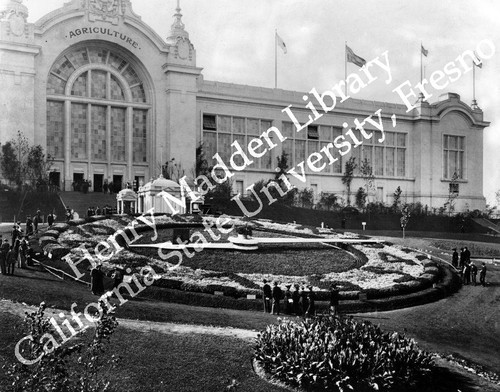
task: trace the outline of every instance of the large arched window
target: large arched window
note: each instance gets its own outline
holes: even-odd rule
[[[144,84],[132,64],[111,50],[97,46],[88,46],[76,48],[61,56],[51,68],[47,83],[47,152],[57,159],[111,164],[116,163],[143,164],[147,162],[147,144],[150,105]]]

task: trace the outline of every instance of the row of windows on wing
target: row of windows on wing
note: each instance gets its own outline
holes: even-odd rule
[[[72,74],[85,65],[94,64],[106,65],[112,67],[116,72],[121,74],[128,84],[132,94],[133,102],[146,102],[146,96],[143,84],[137,73],[130,64],[117,55],[106,49],[92,48],[85,47],[69,53],[59,58],[51,69],[47,86],[47,92],[50,94],[64,94],[67,83]],[[101,70],[92,69],[83,73],[77,79],[73,85],[71,91],[71,96],[88,97],[97,99],[124,100],[124,94],[121,86],[116,77],[112,73]],[[110,74],[110,81],[108,86],[108,74]]]
[[[224,161],[228,161],[232,152],[231,143],[236,140],[242,146],[246,146],[248,140],[257,137],[268,129],[272,125],[272,121],[259,119],[205,114],[203,118],[203,140],[207,158],[211,157],[217,152]],[[407,176],[406,169],[406,133],[398,132],[385,132],[386,139],[384,143],[380,144],[376,141],[381,138],[381,133],[377,131],[372,138],[364,141],[363,146],[352,150],[351,155],[355,157],[358,164],[356,171],[360,170],[359,163],[366,159],[372,167],[374,175],[380,176],[401,177]],[[318,125],[309,125],[306,130],[296,133],[293,123],[283,122],[281,131],[288,139],[282,143],[282,150],[288,154],[288,166],[292,167],[303,161],[311,154],[318,151],[343,133],[340,127]],[[256,169],[273,170],[276,159],[272,157],[275,151],[271,150],[261,158],[251,158],[255,161],[251,168]],[[338,161],[332,165],[328,165],[323,172],[339,174],[343,173],[343,158],[338,154]],[[236,156],[236,163],[241,164],[242,158]],[[358,130],[353,130],[358,138],[362,140]],[[306,166],[306,171],[310,170]]]

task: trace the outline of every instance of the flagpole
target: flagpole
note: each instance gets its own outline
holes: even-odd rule
[[[344,52],[345,50],[345,78],[344,83],[345,81],[344,88],[344,95],[347,96],[347,62],[347,54],[346,50],[347,46],[347,41],[345,41]]]
[[[277,87],[277,29],[275,29],[275,90]]]
[[[473,75],[473,103],[477,102],[476,101],[475,92],[475,70],[476,66],[474,62],[475,61],[472,61]]]
[[[423,57],[423,50],[422,52],[423,45],[421,40],[421,51],[420,49],[421,55],[421,59],[420,76],[420,82],[422,85],[423,78],[422,73]]]

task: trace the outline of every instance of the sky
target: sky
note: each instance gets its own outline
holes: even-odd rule
[[[476,99],[490,125],[484,132],[484,194],[489,204],[497,204],[494,195],[500,188],[500,80],[500,25],[496,19],[500,13],[500,2],[496,0],[423,0],[417,1],[381,0],[181,0],[183,19],[197,53],[197,66],[202,67],[204,78],[210,80],[274,88],[275,29],[286,44],[287,54],[278,49],[278,88],[308,92],[314,87],[320,92],[328,89],[344,78],[344,46],[345,42],[360,56],[369,61],[388,51],[393,80],[389,85],[385,84],[382,70],[378,79],[352,98],[402,103],[400,97],[391,90],[407,80],[413,85],[420,80],[420,43],[429,51],[424,61],[426,77],[436,70],[442,70],[446,63],[454,60],[466,50],[476,50],[481,41],[491,40],[497,52],[476,71]],[[133,10],[165,40],[168,35],[178,0],[132,0]],[[442,90],[427,89],[433,96],[428,100],[435,103],[441,93],[452,92],[459,94],[463,102],[470,104],[472,100],[472,72],[468,72]],[[64,5],[64,0],[23,0],[29,11],[28,21],[34,22],[47,13]],[[358,71],[356,66],[348,63],[348,73]]]

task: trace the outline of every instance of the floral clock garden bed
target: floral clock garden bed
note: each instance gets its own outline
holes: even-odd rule
[[[118,265],[133,274],[139,272],[142,267],[149,265],[154,268],[159,278],[154,284],[159,288],[171,289],[212,294],[216,292],[237,298],[253,295],[260,299],[263,280],[278,281],[283,288],[287,285],[311,286],[316,293],[318,300],[329,300],[328,289],[333,282],[341,289],[341,300],[355,300],[361,292],[369,299],[374,299],[417,292],[431,287],[440,277],[440,270],[435,262],[414,251],[388,244],[360,245],[346,246],[344,250],[327,244],[296,244],[288,245],[261,245],[257,251],[247,252],[228,250],[204,250],[194,253],[192,258],[183,253],[181,264],[176,256],[167,259],[155,248],[131,248],[122,250],[103,262],[103,270],[111,273]],[[82,258],[82,244],[91,254],[97,245],[131,223],[133,218],[120,216],[95,221],[56,225],[40,238],[40,243],[46,253],[52,256],[52,263],[57,267],[72,272],[68,265],[60,259],[65,255],[75,260]],[[191,235],[202,227],[199,218],[188,216],[155,216],[155,232],[146,225],[135,226],[141,236],[134,244],[147,244],[163,242],[172,239],[174,228],[184,227]],[[328,229],[309,228],[294,224],[280,224],[266,220],[251,221],[254,237],[298,237],[357,238],[356,234],[348,233],[340,234]],[[236,235],[235,231],[228,233],[228,228],[218,232],[214,225],[212,231],[218,242],[226,242],[229,236]],[[233,217],[227,224],[238,227],[249,223]],[[203,217],[209,221],[215,222],[217,218]],[[212,237],[206,234],[206,241],[214,241]],[[88,271],[81,271],[86,273],[83,279],[88,279]]]

